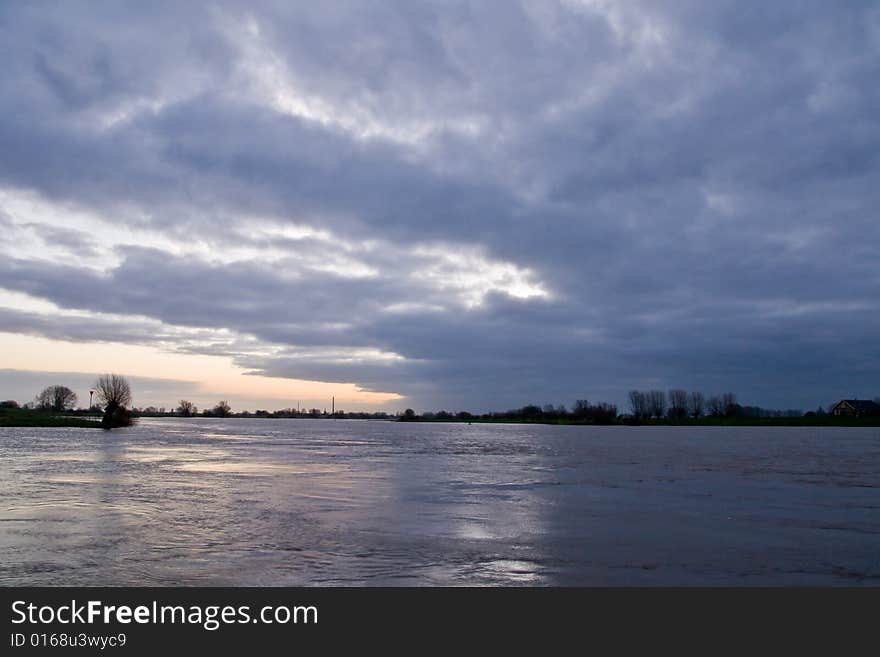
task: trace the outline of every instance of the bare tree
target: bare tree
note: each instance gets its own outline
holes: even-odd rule
[[[188,417],[194,415],[197,411],[196,407],[191,401],[187,400],[180,400],[179,404],[176,410],[178,414]]]
[[[126,379],[120,375],[114,374],[107,374],[98,378],[94,386],[99,400],[106,406],[113,406],[114,408],[125,407],[131,403],[132,399],[130,386]]]
[[[673,389],[668,392],[669,402],[669,416],[673,418],[682,418],[686,417],[687,413],[688,395],[687,391],[680,389]]]
[[[666,395],[664,391],[660,390],[652,390],[648,392],[648,403],[650,415],[660,419],[665,415],[666,407]]]
[[[226,400],[221,400],[212,410],[213,415],[220,417],[227,417],[230,415],[231,409],[230,405],[228,404]]]
[[[636,390],[631,390],[629,393],[629,402],[631,410],[633,416],[639,419],[645,418],[649,416],[648,409],[648,401],[646,393]]]
[[[46,388],[37,396],[36,403],[39,408],[47,409],[59,412],[75,406],[77,402],[77,396],[69,387],[58,385],[54,385]]]
[[[587,420],[597,424],[610,424],[618,417],[618,411],[616,405],[604,403],[592,404],[587,400],[577,400],[572,415],[579,420]]]
[[[714,417],[719,417],[724,415],[724,410],[725,408],[723,403],[721,397],[712,395],[708,400],[707,404],[710,415]]]
[[[736,415],[739,408],[736,395],[730,392],[722,394],[721,400],[723,408],[723,415],[730,416]]]
[[[105,405],[104,415],[101,423],[103,428],[108,429],[115,427],[126,426],[132,423],[130,413],[125,409],[132,401],[131,387],[123,376],[116,374],[107,374],[99,377],[94,386],[99,401]]]
[[[695,420],[703,415],[705,401],[704,396],[701,392],[694,391],[689,394],[688,399],[688,412]]]

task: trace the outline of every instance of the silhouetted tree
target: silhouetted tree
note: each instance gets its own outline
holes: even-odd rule
[[[74,407],[77,401],[77,396],[71,389],[65,386],[58,385],[54,385],[46,388],[37,396],[36,403],[39,408],[50,410],[58,412]]]
[[[227,417],[230,415],[231,409],[230,405],[225,400],[221,400],[212,410],[214,416],[221,417]]]
[[[648,392],[648,403],[650,415],[659,419],[664,416],[666,408],[666,396],[664,391],[660,390],[652,390]]]
[[[521,408],[518,413],[522,418],[527,419],[536,419],[540,418],[543,414],[542,409],[538,406],[533,404],[529,404]],[[517,411],[514,411],[514,414],[517,414]]]
[[[194,415],[197,411],[196,407],[191,401],[187,400],[180,400],[176,412],[181,415],[187,417]]]
[[[94,386],[99,400],[106,405],[114,405],[117,407],[124,407],[130,404],[132,399],[130,386],[126,379],[120,375],[114,374],[108,374],[99,377]]]
[[[648,399],[646,393],[636,390],[631,390],[628,395],[629,397],[629,402],[632,414],[636,418],[641,419],[649,417],[649,408]]]
[[[719,417],[724,415],[724,405],[722,401],[721,397],[713,395],[708,398],[707,405],[708,409],[711,416],[715,417]]]
[[[694,391],[689,394],[688,399],[688,411],[691,416],[696,419],[702,416],[705,402],[703,394],[700,392]]]
[[[739,414],[739,406],[737,402],[736,394],[729,392],[722,394],[721,400],[724,415],[730,417]]]
[[[125,407],[131,403],[132,399],[130,386],[126,379],[120,375],[114,374],[107,374],[99,377],[94,386],[97,395],[100,402],[105,404],[104,415],[101,423],[103,428],[107,429],[131,424],[130,414]]]
[[[14,400],[6,400],[1,402],[0,403],[0,409],[17,409],[20,407],[18,402]]]
[[[407,408],[404,412],[400,419],[402,421],[414,421],[417,417],[415,413],[412,408]]]
[[[687,413],[688,397],[687,391],[680,389],[673,389],[668,392],[669,402],[669,417],[678,419],[686,417]]]

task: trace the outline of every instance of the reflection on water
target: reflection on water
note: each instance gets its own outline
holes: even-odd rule
[[[414,424],[357,421],[156,419],[110,433],[78,429],[0,429],[0,585],[233,585],[370,584],[403,585],[706,584],[880,584],[880,433],[877,429],[627,428]]]

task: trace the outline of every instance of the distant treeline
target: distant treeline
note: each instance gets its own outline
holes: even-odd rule
[[[143,408],[133,408],[131,414],[142,417],[222,417],[257,418],[290,418],[313,419],[324,418],[347,419],[396,419],[396,415],[385,412],[348,412],[341,410],[332,412],[316,408],[298,410],[292,408],[288,408],[272,411],[260,409],[253,411],[246,411],[234,412],[226,401],[222,401],[212,408],[199,410],[197,406],[186,400],[181,400],[177,407],[169,410],[165,407],[148,406]]]
[[[180,400],[177,406],[172,409],[161,407],[150,406],[132,409],[132,414],[142,417],[217,417],[266,418],[303,418],[370,419],[395,419],[395,415],[384,412],[348,412],[341,410],[329,412],[325,409],[312,408],[308,409],[301,409],[288,408],[272,411],[260,409],[252,412],[247,410],[235,412],[226,400],[222,400],[212,407],[201,410],[189,400]]]
[[[708,396],[698,391],[687,391],[683,389],[674,389],[667,391],[654,389],[645,391],[631,390],[628,394],[630,417],[640,420],[679,419],[689,418],[698,419],[705,416],[716,418],[746,417],[751,418],[792,417],[801,417],[806,414],[800,409],[781,410],[764,408],[757,406],[745,406],[738,403],[736,394],[731,392]],[[821,407],[812,413],[825,414],[825,410]]]
[[[301,410],[290,408],[272,411],[264,410],[234,412],[227,401],[222,400],[212,407],[200,410],[195,404],[188,400],[182,400],[173,408],[151,406],[141,407],[133,407],[128,411],[132,417],[192,417],[301,418],[372,419],[396,419],[398,415],[385,412],[348,412],[341,410],[329,412],[325,409],[314,408]],[[77,397],[70,389],[64,386],[49,386],[32,401],[21,404],[14,400],[0,401],[0,413],[4,410],[23,410],[53,413],[62,413],[67,416],[90,416],[104,414],[105,408],[94,403],[90,408],[75,408]]]
[[[542,406],[532,404],[506,411],[475,414],[465,411],[452,413],[444,410],[417,415],[412,409],[408,409],[398,418],[402,421],[461,421],[547,423],[574,423],[611,424],[617,421],[619,416],[617,406],[613,404],[603,403],[593,404],[586,400],[578,400],[570,412],[564,405],[556,406],[549,404]]]
[[[576,401],[570,411],[564,406],[530,404],[517,409],[479,414],[442,411],[417,414],[410,408],[398,417],[402,421],[427,421],[510,422],[564,424],[731,424],[744,423],[767,424],[779,423],[802,424],[824,418],[831,421],[830,411],[820,407],[813,411],[771,409],[738,403],[736,394],[730,392],[708,396],[701,392],[676,389],[667,391],[655,389],[646,391],[633,390],[628,393],[628,410],[621,414],[616,405],[602,402],[596,403],[581,399]]]
[[[227,401],[222,400],[213,407],[201,410],[189,400],[180,400],[175,408],[149,406],[129,409],[131,417],[230,417],[253,418],[313,418],[394,420],[413,422],[503,422],[569,424],[693,424],[780,423],[773,421],[790,420],[795,424],[821,420],[822,425],[831,421],[828,410],[821,407],[806,413],[798,409],[779,410],[739,404],[736,394],[729,392],[708,396],[699,391],[646,389],[628,392],[628,409],[622,414],[615,404],[577,399],[570,410],[564,406],[530,404],[515,409],[477,414],[466,411],[451,412],[444,410],[417,414],[410,408],[401,413],[373,412],[348,412],[341,410],[287,408],[273,411],[263,410],[234,412]],[[107,410],[95,404],[88,409],[74,410],[76,395],[65,386],[50,386],[22,408],[65,413],[69,415],[107,414]],[[17,401],[0,401],[0,411],[19,408]],[[121,406],[130,401],[130,393],[126,382]],[[106,391],[101,393],[102,400],[111,397]]]

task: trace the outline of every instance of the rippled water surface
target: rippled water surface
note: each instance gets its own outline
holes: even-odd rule
[[[585,427],[389,423],[368,421],[233,419],[145,419],[133,428],[108,432],[85,429],[0,428],[0,585],[455,585],[880,584],[880,429]]]

